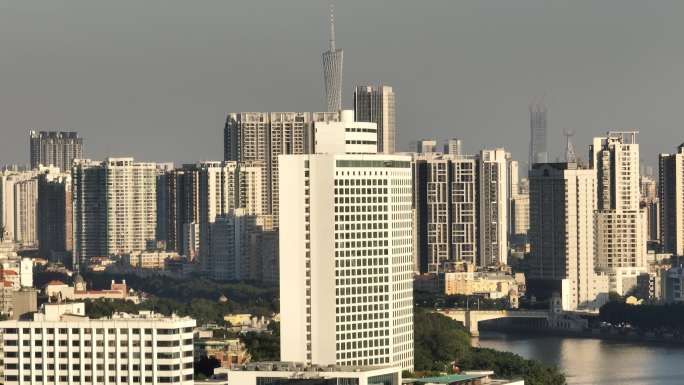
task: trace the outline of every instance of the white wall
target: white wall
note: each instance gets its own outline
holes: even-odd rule
[[[279,199],[281,203],[279,208],[280,224],[279,232],[280,274],[280,301],[281,331],[286,331],[281,333],[281,361],[306,362],[306,315],[305,302],[306,290],[303,284],[305,280],[305,258],[304,185],[304,157],[286,156],[280,155],[279,160],[279,176],[280,180]]]

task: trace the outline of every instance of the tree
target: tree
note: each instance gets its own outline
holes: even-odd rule
[[[599,320],[610,324],[616,327],[628,327],[637,328],[643,331],[666,331],[684,334],[684,304],[652,304],[630,305],[623,302],[613,301],[602,306],[599,312]]]
[[[198,380],[211,377],[214,373],[214,369],[220,367],[220,361],[213,357],[209,357],[205,356],[201,356],[199,360],[194,363],[194,367],[195,379],[199,379]]]
[[[623,297],[618,293],[614,291],[610,291],[608,295],[609,301],[612,302],[619,302],[623,301]]]
[[[279,323],[275,322],[271,322],[268,326],[270,333],[263,333],[249,332],[241,335],[240,338],[245,345],[251,357],[252,361],[280,361],[280,330]]]
[[[461,324],[445,316],[422,309],[417,309],[414,315],[414,364],[416,371],[429,375],[435,372],[452,372],[452,363],[462,370],[493,370],[496,376],[507,378],[522,377],[528,385],[565,385],[565,377],[556,368],[544,365],[537,361],[527,360],[515,354],[507,352],[499,352],[491,349],[471,348],[469,335]]]
[[[470,345],[470,338],[468,332],[458,323],[440,314],[432,313],[418,308],[414,315],[414,365],[417,371],[444,371],[446,367],[450,367],[452,362],[458,358],[464,356]]]
[[[179,279],[165,276],[141,277],[131,274],[93,273],[85,273],[84,278],[92,283],[93,289],[104,289],[109,287],[111,280],[120,280],[125,279],[129,287],[146,292],[160,298],[169,299],[180,303],[189,304],[196,300],[205,300],[211,302],[213,307],[220,307],[224,313],[248,313],[260,316],[267,316],[278,311],[279,301],[277,297],[278,289],[274,287],[267,287],[241,282],[226,283],[213,281],[204,277],[196,276],[185,279]],[[216,305],[216,302],[222,295],[227,295],[228,303]]]

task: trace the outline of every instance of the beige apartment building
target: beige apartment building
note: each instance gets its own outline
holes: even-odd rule
[[[640,207],[640,178],[639,145],[636,141],[637,131],[611,131],[604,137],[594,138],[590,151],[590,164],[596,174],[597,186],[597,208],[595,214],[595,256],[597,269],[606,272],[610,278],[610,290],[623,294],[630,290],[636,283],[636,277],[646,271],[646,261],[647,215],[646,210]]]
[[[528,278],[557,281],[561,282],[561,296],[564,310],[575,310],[581,308],[597,308],[607,299],[608,289],[608,276],[597,274],[594,258],[595,242],[596,183],[594,170],[582,168],[575,163],[541,163],[534,165],[529,174],[530,186],[530,226],[529,235],[531,246],[531,270]]]

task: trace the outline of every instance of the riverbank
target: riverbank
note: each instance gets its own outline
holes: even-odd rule
[[[542,333],[538,330],[527,332],[518,331],[505,333],[483,330],[479,339],[479,346],[514,353],[529,359],[534,359],[556,367],[565,374],[568,385],[681,385],[684,377],[684,368],[681,364],[684,360],[684,346],[654,342],[638,342],[623,340],[614,340],[594,338],[583,338],[578,335],[564,336]]]
[[[605,340],[613,341],[636,342],[642,342],[664,344],[679,346],[684,346],[684,338],[678,337],[671,335],[641,334],[634,331],[623,331],[616,329],[597,329],[575,330],[551,328],[541,328],[533,326],[495,324],[479,327],[483,331],[490,331],[504,333],[518,333],[522,332],[531,334],[572,338]]]

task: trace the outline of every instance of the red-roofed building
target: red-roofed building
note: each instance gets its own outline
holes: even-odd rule
[[[74,286],[70,286],[60,281],[51,281],[46,285],[45,290],[46,295],[52,300],[60,301],[65,300],[103,299],[113,299],[128,300],[139,303],[139,296],[129,296],[128,289],[125,280],[120,283],[111,282],[110,289],[100,290],[87,290],[87,285],[79,274],[74,280]]]
[[[0,281],[0,304],[2,313],[7,314],[11,312],[13,305],[13,296],[14,290],[12,282],[4,280]]]
[[[10,282],[15,290],[19,290],[21,287],[20,277],[18,273],[16,271],[7,269],[1,269],[0,272],[0,280],[7,282]]]

